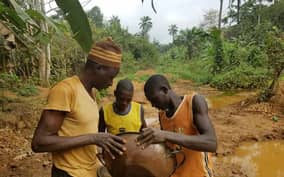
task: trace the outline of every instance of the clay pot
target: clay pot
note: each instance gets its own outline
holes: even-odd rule
[[[140,134],[136,133],[125,133],[117,135],[124,138],[128,142],[124,145],[128,150],[122,155],[116,155],[116,158],[114,160],[105,152],[103,152],[103,159],[100,159],[102,163],[106,166],[112,177],[169,177],[174,171],[176,167],[176,160],[175,156],[171,152],[164,144],[153,144],[142,150],[141,146],[137,146],[135,141],[138,135]]]

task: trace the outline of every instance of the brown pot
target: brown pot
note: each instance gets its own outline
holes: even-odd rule
[[[140,134],[136,133],[124,133],[117,135],[124,138],[128,142],[124,145],[128,150],[122,155],[116,155],[116,158],[114,160],[105,152],[103,152],[103,159],[100,159],[105,166],[106,166],[112,177],[169,177],[174,171],[176,167],[176,160],[175,156],[171,152],[164,144],[153,144],[142,150],[141,146],[137,146],[135,141],[138,135]]]

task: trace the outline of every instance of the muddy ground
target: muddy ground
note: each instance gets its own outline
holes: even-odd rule
[[[194,90],[208,98],[215,98],[215,102],[229,103],[219,105],[214,103],[214,99],[208,99],[210,110],[210,116],[216,130],[218,141],[218,150],[213,156],[215,167],[215,177],[252,177],[245,173],[247,169],[240,168],[240,164],[223,161],[223,157],[230,156],[234,151],[242,142],[253,141],[264,141],[284,138],[284,111],[283,107],[284,97],[284,83],[280,84],[280,88],[277,95],[268,103],[252,103],[246,100],[254,100],[255,95],[250,92],[241,93],[242,97],[236,100],[232,98],[233,102],[230,102],[230,96],[217,99],[221,92],[208,86],[196,87],[189,81],[178,80],[173,85],[173,89],[180,94],[185,94],[192,90]],[[41,109],[45,101],[48,90],[41,88],[39,96],[24,98],[7,91],[2,91],[0,114],[0,177],[50,177],[51,160],[50,155],[45,153],[37,154],[32,152],[30,146],[32,135],[40,115]],[[157,116],[156,112],[146,100],[143,91],[143,83],[135,83],[135,93],[134,100],[144,104],[146,118],[153,118]],[[110,91],[108,96],[101,100],[101,104],[114,100]],[[277,122],[270,119],[276,115],[279,119]],[[157,122],[152,122],[152,125],[157,126]]]

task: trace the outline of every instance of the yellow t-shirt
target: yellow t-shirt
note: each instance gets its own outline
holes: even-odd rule
[[[99,115],[96,101],[92,99],[86,90],[77,76],[73,76],[64,80],[60,82],[51,89],[48,98],[48,103],[44,110],[53,110],[66,111],[67,113],[62,125],[58,132],[58,136],[74,136],[87,134],[94,133],[98,132],[97,128]],[[70,175],[74,177],[97,177],[96,172],[98,164],[96,156],[96,145],[88,145],[60,152],[56,152],[52,153],[53,162],[56,167],[65,171]]]
[[[104,118],[107,129],[107,133],[108,132],[112,134],[116,134],[120,133],[120,128],[124,128],[125,132],[139,132],[142,124],[141,121],[141,106],[140,104],[135,102],[131,102],[131,107],[129,111],[126,115],[120,115],[114,112],[112,103],[107,105],[103,107],[104,114]]]

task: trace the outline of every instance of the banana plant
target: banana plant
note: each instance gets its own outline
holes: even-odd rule
[[[77,41],[83,50],[87,53],[90,49],[93,41],[92,40],[92,34],[89,22],[87,17],[79,1],[80,0],[55,0],[55,3],[56,1],[58,7],[63,11],[65,19],[67,20],[71,28],[73,34],[73,38]]]

